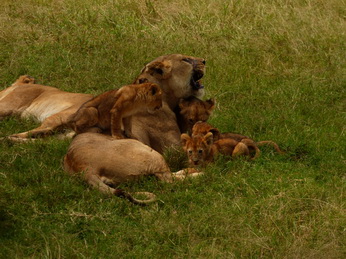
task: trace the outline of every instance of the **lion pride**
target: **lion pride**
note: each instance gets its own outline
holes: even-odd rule
[[[180,99],[192,96],[203,97],[204,90],[200,80],[203,76],[205,72],[205,59],[179,54],[172,54],[159,57],[148,63],[134,81],[135,84],[148,82],[154,83],[160,86],[163,92],[163,108],[153,114],[144,111],[132,116],[132,133],[135,138],[148,145],[159,152],[162,153],[166,147],[173,145],[179,145],[180,139],[180,132],[174,111],[178,104]],[[22,117],[34,117],[42,124],[38,127],[28,131],[8,136],[13,140],[27,140],[38,137],[49,135],[66,127],[66,124],[71,115],[75,113],[81,106],[81,105],[94,97],[89,94],[73,93],[65,92],[53,87],[35,84],[30,80],[18,82],[0,92],[0,119],[12,115],[19,115]]]

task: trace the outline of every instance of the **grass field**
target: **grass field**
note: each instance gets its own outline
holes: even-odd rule
[[[269,148],[263,150],[262,155],[257,161],[229,160],[222,157],[208,167],[204,177],[170,185],[150,179],[121,186],[128,191],[153,191],[159,198],[158,203],[145,207],[134,206],[124,199],[106,197],[88,187],[81,179],[69,177],[62,169],[61,162],[69,144],[68,140],[58,140],[53,137],[33,143],[15,144],[5,141],[0,141],[0,258],[346,258],[346,252],[346,54],[346,0],[261,0],[257,1],[215,0],[211,1],[179,0],[175,1],[138,0],[34,0],[20,1],[2,0],[0,4],[0,87],[5,88],[22,74],[30,74],[43,84],[55,86],[68,91],[98,94],[131,82],[146,63],[163,54],[179,53],[206,58],[207,70],[203,83],[206,87],[206,98],[215,97],[218,107],[209,121],[223,132],[230,131],[245,134],[257,140],[274,140],[286,151],[286,155],[278,155]],[[36,125],[34,121],[21,121],[15,118],[8,118],[0,122],[0,137],[30,129]],[[166,157],[172,168],[179,167],[181,155],[169,153]]]

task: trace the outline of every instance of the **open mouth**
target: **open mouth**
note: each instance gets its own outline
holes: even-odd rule
[[[194,90],[198,90],[203,88],[205,87],[201,84],[200,80],[203,76],[204,75],[202,71],[198,70],[196,71],[194,71],[192,76],[190,80],[190,84],[191,86]]]

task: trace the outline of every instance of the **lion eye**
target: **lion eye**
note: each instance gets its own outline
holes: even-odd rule
[[[188,152],[191,156],[192,153],[192,150],[188,150]]]
[[[194,62],[190,59],[188,58],[184,58],[181,60],[190,64],[191,64]]]
[[[198,151],[199,154],[202,154],[203,152],[202,148],[201,150],[200,148]]]
[[[148,79],[144,78],[141,78],[138,80],[139,84],[146,83],[148,82]]]

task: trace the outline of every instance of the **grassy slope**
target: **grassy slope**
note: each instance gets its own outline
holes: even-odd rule
[[[21,74],[33,75],[42,83],[77,92],[98,93],[131,82],[145,63],[162,54],[181,53],[206,58],[208,66],[204,81],[208,97],[215,97],[219,105],[210,122],[223,131],[241,132],[258,140],[271,139],[276,141],[287,151],[287,155],[280,156],[265,148],[261,157],[255,162],[219,160],[207,169],[207,174],[200,179],[169,185],[159,183],[153,179],[122,186],[130,191],[149,190],[156,193],[161,201],[154,205],[142,208],[116,198],[106,198],[88,187],[79,179],[66,176],[61,167],[61,161],[69,142],[51,139],[30,144],[0,143],[0,257],[111,257],[119,255],[126,257],[238,257],[288,257],[341,258],[346,255],[345,142],[345,41],[345,0],[237,1],[142,1],[99,1],[94,0],[54,1],[36,0],[17,2],[6,0],[0,2],[0,78],[2,87],[8,86]],[[15,119],[5,119],[0,126],[1,136],[31,128],[36,124],[31,121],[21,122]],[[166,157],[173,167],[177,167],[179,158],[171,154]]]

